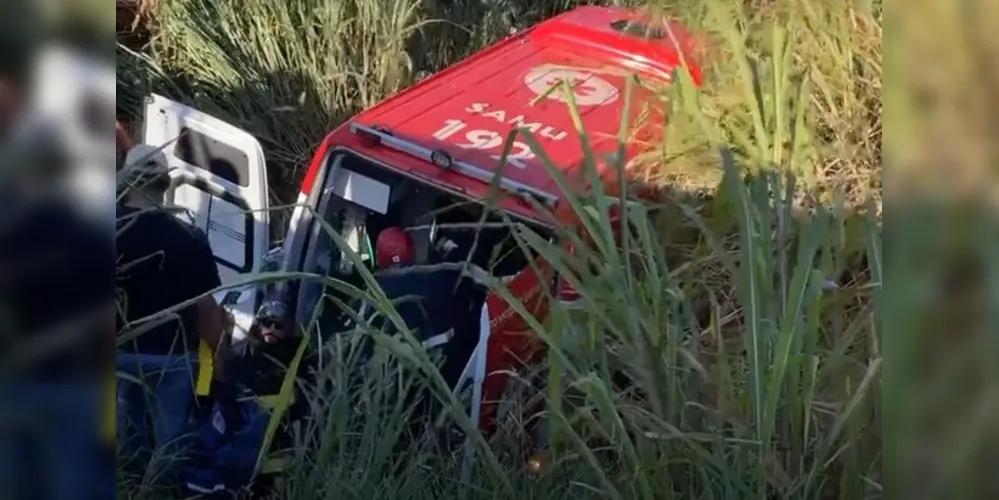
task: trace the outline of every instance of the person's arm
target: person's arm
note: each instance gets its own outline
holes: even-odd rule
[[[192,247],[189,253],[190,257],[187,263],[187,275],[192,280],[190,293],[192,297],[200,297],[195,305],[197,317],[197,332],[200,338],[208,344],[214,354],[217,367],[222,368],[230,353],[229,329],[231,322],[228,312],[217,302],[211,292],[221,286],[221,280],[211,247],[205,234],[197,231],[191,241]],[[215,374],[221,374],[223,370],[219,369]]]
[[[213,352],[217,352],[222,346],[227,345],[227,315],[225,311],[216,301],[212,295],[205,295],[199,299],[196,305],[198,316],[198,324],[199,336],[212,348]]]

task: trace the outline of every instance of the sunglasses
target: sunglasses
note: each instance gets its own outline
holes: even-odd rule
[[[271,329],[280,329],[280,321],[274,318],[260,318],[256,321],[261,327]]]

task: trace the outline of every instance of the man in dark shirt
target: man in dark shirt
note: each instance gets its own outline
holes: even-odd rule
[[[169,186],[166,161],[162,151],[141,144],[130,151],[124,167],[132,184],[123,204],[117,208],[117,233],[119,306],[118,323],[119,327],[117,364],[119,372],[142,380],[142,385],[119,380],[119,433],[132,429],[126,438],[138,439],[139,450],[149,442],[160,452],[165,444],[174,445],[183,434],[195,399],[194,392],[199,341],[204,340],[215,354],[215,369],[219,370],[228,354],[227,315],[210,293],[221,286],[218,270],[206,235],[197,228],[185,223],[160,205]],[[152,414],[153,432],[145,428],[146,414]]]

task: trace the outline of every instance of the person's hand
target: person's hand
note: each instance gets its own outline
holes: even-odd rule
[[[455,249],[459,247],[455,242],[450,239],[445,237],[440,237],[437,242],[437,248],[444,253],[447,253]]]
[[[473,282],[480,286],[487,287],[491,286],[492,277],[489,272],[472,263],[468,263],[466,272]]]
[[[223,325],[223,337],[227,339],[231,339],[235,326],[235,319],[233,314],[229,311],[223,308],[221,313]]]

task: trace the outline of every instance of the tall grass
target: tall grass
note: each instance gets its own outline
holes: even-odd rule
[[[878,498],[882,494],[881,318],[891,301],[882,299],[880,204],[881,120],[880,8],[831,2],[701,0],[655,4],[676,14],[709,42],[701,59],[709,81],[699,91],[684,77],[661,93],[672,113],[665,137],[640,168],[618,178],[620,189],[577,192],[527,133],[529,141],[563,189],[576,224],[559,229],[561,241],[591,241],[572,256],[525,227],[510,223],[521,245],[546,259],[580,291],[582,309],[553,308],[549,321],[530,326],[550,347],[547,396],[553,443],[550,469],[537,476],[508,451],[522,431],[516,407],[491,443],[476,438],[479,459],[471,485],[458,481],[458,455],[407,438],[409,407],[397,397],[408,384],[430,384],[456,419],[462,404],[443,390],[430,358],[409,343],[360,330],[324,347],[329,363],[309,388],[310,417],[296,428],[296,462],[275,493],[282,498],[837,498]],[[485,23],[480,31],[468,19],[493,19],[495,12],[467,2],[383,2],[162,0],[155,5],[157,33],[150,55],[124,54],[118,61],[142,68],[145,83],[240,123],[261,137],[288,180],[330,127],[411,81],[414,70],[439,67],[503,32],[504,25]],[[628,197],[628,183],[660,187],[661,199],[628,205],[625,239],[615,245],[607,207]],[[468,45],[454,47],[430,38],[427,14],[442,12],[469,28]],[[355,337],[372,336],[381,342],[374,361],[363,363],[353,356]],[[369,291],[349,290],[391,312],[376,287]],[[526,311],[498,282],[493,290]],[[587,176],[596,177],[594,155],[588,153]],[[578,130],[586,150],[586,130]]]

